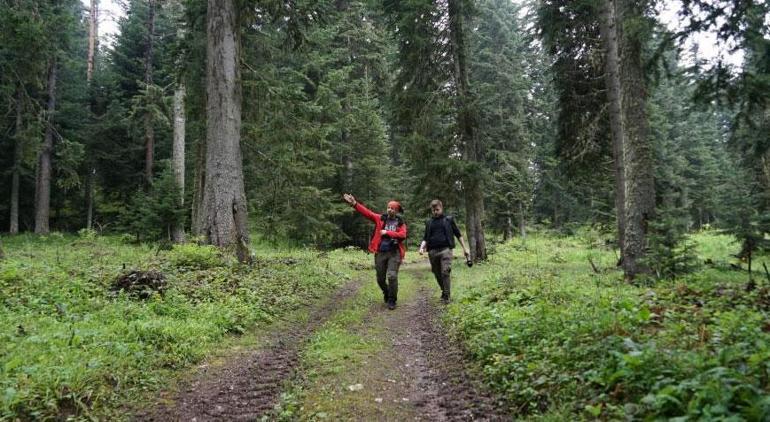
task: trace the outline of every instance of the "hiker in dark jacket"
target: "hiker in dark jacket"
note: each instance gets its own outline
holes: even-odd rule
[[[456,237],[462,248],[465,258],[469,261],[470,255],[463,241],[461,233],[452,217],[443,215],[443,204],[440,200],[436,199],[430,203],[432,217],[426,221],[424,237],[418,253],[422,254],[428,250],[431,269],[441,289],[441,301],[448,304],[450,297],[450,279],[452,256],[452,250],[455,246],[454,237]]]
[[[403,218],[403,209],[398,201],[388,201],[386,214],[376,214],[355,199],[353,195],[347,193],[343,195],[344,200],[363,216],[375,223],[375,228],[369,244],[368,250],[375,254],[375,263],[377,282],[383,293],[384,301],[391,310],[396,308],[398,285],[398,272],[402,261],[405,255],[405,247],[404,242],[407,236],[407,226]]]

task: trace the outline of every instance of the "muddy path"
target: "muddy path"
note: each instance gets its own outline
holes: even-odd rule
[[[174,391],[162,392],[156,403],[149,405],[147,409],[136,413],[131,419],[142,421],[212,421],[216,420],[239,421],[254,421],[271,412],[277,402],[286,383],[294,373],[299,363],[299,352],[307,338],[347,300],[355,296],[362,284],[360,280],[354,280],[338,289],[329,300],[310,312],[306,319],[286,323],[267,335],[262,347],[255,350],[240,352],[226,358],[224,363],[217,365],[201,365],[194,374]]]
[[[466,358],[460,345],[449,337],[440,319],[446,307],[439,302],[439,290],[426,262],[404,265],[401,272],[398,307],[394,310],[387,309],[371,272],[365,272],[354,281],[342,287],[326,302],[310,312],[305,320],[288,323],[268,333],[261,347],[232,354],[219,364],[203,365],[176,389],[164,393],[144,411],[136,412],[132,419],[146,421],[244,421],[267,420],[454,421],[493,421],[514,419],[501,400],[485,388],[478,368]]]
[[[295,388],[302,392],[302,399],[294,405],[299,409],[288,419],[309,420],[371,420],[396,421],[413,420],[436,421],[493,421],[513,419],[503,401],[487,390],[482,381],[479,369],[467,359],[461,346],[448,336],[440,318],[445,306],[439,302],[439,289],[425,262],[404,266],[401,270],[398,306],[396,310],[388,311],[381,302],[381,295],[373,281],[365,286],[361,295],[368,299],[365,312],[360,313],[360,318],[344,321],[349,334],[374,347],[350,348],[344,359],[345,371],[326,371],[323,366],[330,365],[324,359],[312,358],[320,352],[308,353],[302,365],[303,373],[316,375],[299,376]],[[333,356],[339,353],[333,347],[326,347],[326,355]],[[333,324],[336,331],[340,324]],[[323,327],[318,335],[323,335]]]

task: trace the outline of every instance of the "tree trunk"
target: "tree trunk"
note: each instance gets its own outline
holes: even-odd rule
[[[240,144],[241,114],[241,86],[239,66],[240,48],[237,5],[235,0],[208,0],[207,17],[207,58],[206,71],[207,99],[206,174],[200,227],[209,243],[221,247],[235,247],[239,262],[250,262],[247,208],[244,185]]]
[[[199,236],[203,234],[203,228],[199,225],[203,222],[200,217],[203,213],[203,195],[205,186],[206,146],[205,140],[198,140],[196,144],[196,155],[194,172],[193,190],[193,194],[191,210],[191,233],[195,236]]]
[[[90,168],[86,177],[85,187],[86,203],[86,228],[91,229],[93,225],[94,194],[94,188],[95,170],[94,168]]]
[[[93,76],[98,34],[98,14],[99,0],[91,0],[90,4],[89,23],[88,45],[87,64],[87,81],[90,85]]]
[[[480,143],[476,135],[477,120],[472,107],[472,97],[468,74],[468,63],[466,55],[464,20],[464,12],[462,6],[462,0],[448,0],[448,9],[450,45],[453,57],[455,87],[457,91],[457,124],[466,164],[465,179],[463,184],[466,206],[466,226],[471,256],[474,261],[483,260],[487,258],[485,239],[483,228],[484,202],[480,160],[482,155]]]
[[[521,238],[524,239],[526,238],[526,222],[523,204],[520,200],[519,205],[519,230]]]
[[[624,93],[622,99],[625,135],[624,153],[625,213],[626,218],[625,241],[623,249],[623,266],[626,279],[631,280],[639,273],[644,273],[648,271],[643,262],[647,245],[646,240],[649,222],[654,217],[655,205],[653,158],[653,149],[648,133],[648,121],[646,111],[647,93],[642,55],[643,41],[639,32],[629,25],[620,30],[621,72],[621,83]],[[642,19],[642,6],[639,1],[620,0],[622,22]]]
[[[617,26],[618,21],[616,11],[615,0],[603,0],[603,14],[600,27],[605,49],[605,80],[607,88],[610,124],[612,141],[613,166],[615,182],[615,195],[614,199],[616,212],[618,236],[618,244],[620,249],[621,265],[624,256],[623,252],[625,240],[626,221],[625,200],[624,161],[623,153],[625,140],[624,135],[622,108],[622,95],[620,77],[620,62],[618,49]]]
[[[20,85],[17,89],[16,102],[16,113],[15,132],[14,149],[12,173],[10,207],[10,215],[9,234],[17,234],[19,231],[19,194],[20,176],[22,160],[23,145],[22,132],[23,118],[22,95],[22,89]]]
[[[175,180],[179,194],[179,207],[184,207],[185,163],[185,126],[186,122],[185,109],[185,85],[179,82],[175,91],[174,98],[173,111],[174,115],[172,163]],[[185,241],[184,223],[178,222],[172,228],[172,240],[177,243],[181,243]]]
[[[144,82],[148,88],[153,82],[153,41],[155,25],[155,0],[148,0],[148,6],[147,37],[145,55],[145,75]],[[145,184],[148,188],[152,184],[154,160],[154,151],[155,137],[152,117],[149,111],[144,115],[145,139]]]
[[[38,158],[38,166],[36,182],[35,209],[35,233],[40,234],[49,234],[50,201],[52,170],[52,157],[54,142],[53,117],[55,110],[56,98],[57,61],[55,58],[50,61],[49,67],[48,84],[47,89],[48,97],[45,120],[46,125],[44,139]]]
[[[99,0],[91,0],[90,4],[89,23],[88,45],[87,68],[87,82],[90,88],[93,77],[95,62],[95,56],[97,47],[98,33]],[[85,187],[86,211],[86,228],[91,229],[93,225],[94,193],[94,182],[96,169],[90,165],[87,171]]]

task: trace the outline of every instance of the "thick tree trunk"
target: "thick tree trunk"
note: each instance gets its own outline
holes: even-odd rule
[[[654,173],[653,168],[653,150],[649,135],[646,107],[648,93],[647,92],[642,55],[643,41],[638,31],[631,25],[620,30],[621,70],[621,83],[624,93],[622,99],[625,135],[624,172],[626,213],[625,244],[623,248],[623,266],[626,278],[631,281],[637,274],[649,271],[643,263],[647,245],[646,240],[649,222],[654,217],[655,207]],[[621,7],[623,22],[642,19],[641,2],[629,0],[618,0]]]
[[[235,246],[239,262],[250,262],[247,208],[244,185],[240,144],[241,114],[241,84],[239,66],[240,47],[237,5],[235,0],[208,0],[207,17],[207,123],[206,174],[200,227],[209,243],[221,247]]]
[[[52,58],[49,67],[48,84],[47,89],[48,97],[45,120],[46,125],[44,139],[38,158],[38,166],[36,182],[35,209],[35,233],[42,234],[48,234],[50,230],[49,228],[51,181],[52,177],[52,158],[54,142],[53,117],[55,111],[56,97],[57,60]]]
[[[186,122],[185,109],[185,85],[180,82],[175,91],[173,109],[174,117],[172,159],[172,164],[175,180],[179,194],[179,207],[184,207],[185,167],[185,126]],[[184,226],[181,222],[177,222],[172,229],[172,239],[174,242],[181,243],[185,241],[185,235]]]
[[[623,125],[622,96],[620,77],[620,62],[618,49],[617,18],[615,0],[603,0],[603,14],[600,27],[605,49],[605,78],[607,89],[612,144],[613,164],[615,183],[615,194],[614,199],[616,212],[618,236],[618,243],[621,253],[621,263],[622,261],[626,226],[624,166],[623,157],[625,138]]]
[[[144,82],[149,87],[153,82],[153,51],[155,20],[155,8],[156,10],[155,0],[148,0],[148,6],[147,37],[145,55],[145,73]],[[145,137],[145,182],[146,186],[151,186],[153,177],[154,155],[155,136],[151,113],[146,112],[144,117]]]
[[[98,14],[99,0],[90,0],[89,26],[88,43],[87,66],[87,82],[91,82],[93,76],[95,60],[95,55],[97,46],[98,30]]]
[[[17,234],[19,231],[19,192],[23,145],[22,132],[23,119],[22,92],[21,86],[18,87],[16,98],[16,113],[15,130],[14,149],[11,188],[10,209],[10,215],[9,234]]]
[[[464,20],[462,4],[462,0],[448,0],[448,9],[450,45],[453,56],[455,87],[457,91],[457,124],[462,145],[467,168],[463,184],[466,206],[466,227],[472,260],[483,260],[487,258],[485,239],[483,228],[484,203],[482,177],[479,173],[481,168],[479,161],[482,156],[481,146],[476,133],[477,122],[472,107],[472,97],[468,74],[468,63],[466,55]]]

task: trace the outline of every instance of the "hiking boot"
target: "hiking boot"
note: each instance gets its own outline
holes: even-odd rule
[[[396,308],[396,304],[393,302],[388,302],[387,306],[389,310],[394,310]]]
[[[446,305],[446,304],[450,303],[450,298],[448,297],[443,297],[442,295],[441,299],[441,303]]]

